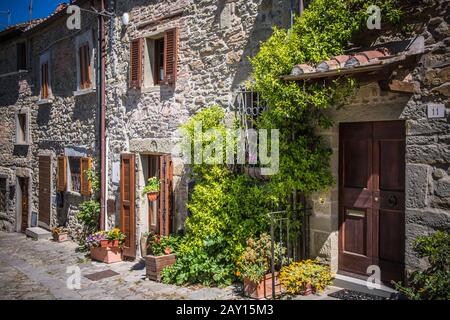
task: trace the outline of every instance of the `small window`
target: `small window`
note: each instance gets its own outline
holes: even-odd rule
[[[0,212],[6,212],[7,207],[6,209],[7,204],[6,202],[7,184],[7,179],[5,178],[0,178]]]
[[[18,71],[27,69],[27,60],[26,47],[26,43],[24,42],[17,44],[17,69]]]
[[[46,62],[41,63],[41,69],[40,67],[41,73],[41,88],[40,86],[41,94],[41,99],[48,99],[49,97],[49,66],[48,61],[44,61]]]
[[[69,190],[79,193],[80,193],[81,189],[81,176],[80,161],[80,157],[68,157],[69,177]]]
[[[91,63],[90,62],[89,45],[90,44],[86,43],[81,46],[80,46],[78,51],[79,59],[79,74],[80,82],[79,89],[84,89],[91,88],[92,83],[91,80],[90,67]]]
[[[26,144],[29,142],[28,135],[28,118],[27,113],[18,113],[16,116],[16,144]]]

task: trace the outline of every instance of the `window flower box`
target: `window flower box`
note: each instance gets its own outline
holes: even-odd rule
[[[160,282],[161,280],[161,271],[165,268],[174,264],[175,264],[176,260],[176,255],[174,254],[167,254],[169,255],[156,256],[152,255],[148,255],[146,258],[146,273],[147,277],[151,280]]]
[[[268,299],[272,298],[272,274],[270,273],[265,275],[263,279],[259,283],[255,283],[248,279],[249,278],[244,278],[244,294],[249,297],[256,299]],[[279,274],[277,271],[275,274],[275,294],[279,296],[282,292],[281,284],[279,278]]]

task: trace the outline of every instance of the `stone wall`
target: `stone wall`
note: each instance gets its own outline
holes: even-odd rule
[[[75,218],[79,202],[84,199],[78,194],[66,192],[62,209],[57,209],[56,178],[56,156],[67,153],[67,148],[76,148],[85,150],[85,155],[92,156],[96,166],[97,149],[96,142],[98,129],[97,120],[97,96],[94,90],[83,92],[77,91],[76,38],[87,31],[95,35],[97,23],[95,16],[82,13],[82,30],[67,30],[65,16],[48,23],[44,23],[10,42],[0,44],[0,57],[5,57],[5,51],[11,51],[17,41],[26,41],[28,53],[27,71],[4,76],[9,69],[2,65],[8,61],[2,60],[0,80],[0,123],[2,127],[0,135],[0,175],[8,175],[9,181],[8,212],[0,214],[0,228],[10,231],[16,231],[15,196],[16,173],[23,168],[30,169],[30,200],[31,212],[38,213],[38,194],[39,155],[50,155],[52,160],[52,167],[51,227],[67,223],[69,228],[79,230],[80,226]],[[15,145],[15,115],[16,111],[28,111],[30,118],[30,145]],[[40,96],[40,82],[39,63],[40,55],[49,52],[50,63],[49,69],[52,95],[48,101],[41,101]],[[9,64],[16,64],[15,60]]]
[[[109,156],[109,177],[117,176],[121,152],[131,152],[141,154],[171,153],[174,161],[175,215],[175,229],[182,229],[187,212],[186,205],[189,183],[182,160],[174,148],[179,138],[177,128],[201,108],[217,104],[227,109],[232,102],[234,91],[249,77],[250,65],[247,56],[254,55],[257,51],[259,42],[268,38],[274,25],[288,27],[290,22],[290,1],[280,0],[222,1],[204,0],[200,1],[184,0],[166,1],[117,1],[117,16],[121,16],[123,12],[130,12],[130,24],[124,27],[117,18],[115,25],[114,47],[108,61],[107,75],[116,81],[108,81],[107,89]],[[140,91],[128,89],[129,45],[130,41],[138,37],[152,36],[174,26],[179,28],[178,70],[176,86],[156,86],[144,87]],[[116,203],[116,212],[107,212],[111,226],[118,222],[119,180],[111,178],[109,182],[109,190],[108,197]],[[146,210],[140,208],[140,193],[137,189],[137,236],[146,231]],[[140,24],[180,10],[184,10],[180,16],[164,20],[159,23],[139,28]],[[143,169],[138,160],[138,178]],[[143,186],[142,181],[137,181],[137,186]]]
[[[420,261],[412,250],[412,244],[417,236],[429,234],[438,230],[450,230],[450,152],[449,139],[450,129],[449,118],[450,98],[449,66],[450,50],[449,42],[450,31],[448,27],[449,6],[447,1],[434,1],[425,6],[416,6],[410,13],[411,17],[419,17],[415,21],[419,34],[425,37],[426,50],[412,71],[416,92],[410,96],[382,91],[376,82],[361,87],[353,99],[344,109],[329,111],[335,125],[329,130],[321,132],[333,150],[331,162],[334,178],[338,182],[339,149],[339,139],[338,130],[340,122],[377,121],[388,120],[406,120],[406,177],[405,220],[406,243],[405,262],[407,271],[425,266],[424,261]],[[330,191],[314,194],[311,198],[313,213],[311,220],[310,252],[313,257],[319,257],[331,261],[332,268],[337,271],[338,247],[338,192],[336,184]],[[427,115],[427,106],[432,103],[443,104],[446,110],[444,118],[430,119]]]

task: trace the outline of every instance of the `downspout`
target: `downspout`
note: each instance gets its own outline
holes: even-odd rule
[[[100,126],[100,168],[101,173],[100,180],[100,202],[101,206],[100,213],[100,229],[105,231],[105,227],[106,189],[106,148],[106,114],[105,91],[105,60],[104,18],[102,15],[98,15],[98,52],[99,70],[98,68],[99,76],[99,102],[100,110],[99,114]],[[100,0],[100,11],[104,12],[104,0]]]

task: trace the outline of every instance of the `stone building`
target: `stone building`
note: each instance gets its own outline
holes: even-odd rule
[[[1,125],[0,180],[2,191],[2,200],[0,208],[0,224],[2,229],[10,231],[24,231],[29,227],[42,227],[46,229],[66,224],[76,231],[78,227],[75,217],[78,204],[89,196],[88,192],[82,190],[82,159],[93,159],[96,164],[98,127],[97,122],[97,102],[95,74],[95,60],[97,19],[89,14],[82,14],[83,25],[80,30],[69,30],[66,26],[66,5],[61,3],[49,17],[10,27],[0,33],[0,57],[1,62],[0,89],[0,121]],[[60,173],[62,186],[57,185],[57,172]],[[86,1],[79,1],[79,5],[87,5]]]
[[[115,17],[106,19],[107,46],[106,53],[106,191],[105,226],[120,226],[127,235],[125,254],[132,258],[139,256],[140,236],[147,231],[175,232],[183,228],[189,191],[189,183],[177,143],[181,139],[177,128],[200,109],[215,104],[229,109],[242,85],[249,77],[251,70],[247,57],[257,53],[259,42],[269,38],[274,25],[285,28],[290,27],[292,10],[298,7],[298,1],[282,0],[118,0],[109,2],[108,9]],[[313,213],[309,220],[309,255],[329,261],[333,269],[364,275],[367,266],[392,258],[400,272],[422,266],[410,247],[416,236],[438,229],[448,230],[450,205],[449,91],[449,10],[447,0],[417,6],[422,27],[419,39],[397,39],[423,49],[413,53],[404,48],[395,53],[414,56],[405,64],[392,64],[389,77],[364,82],[353,100],[342,109],[329,111],[336,125],[322,133],[333,150],[332,168],[336,183],[330,191],[311,195]],[[99,127],[98,94],[96,78],[98,25],[95,15],[82,11],[81,30],[70,30],[66,27],[67,13],[63,4],[48,18],[8,28],[0,34],[0,229],[18,232],[32,226],[51,227],[65,224],[75,231],[79,228],[75,216],[80,202],[89,198],[90,192],[85,188],[83,169],[91,167],[99,170]],[[363,185],[380,167],[373,167],[374,159],[390,165],[382,168],[389,178],[383,188]],[[160,198],[152,203],[141,192],[148,178],[154,176],[161,178]],[[343,148],[349,135],[356,148],[349,151],[350,162],[344,167]],[[343,204],[347,186],[358,194],[351,205]],[[85,9],[98,5],[98,1],[74,1]],[[348,226],[348,237],[355,246],[346,248],[343,226]],[[359,259],[355,266],[345,264],[349,252]],[[380,127],[380,132],[393,132],[377,140],[373,131]],[[350,167],[350,187],[341,174]],[[121,18],[125,12],[129,14],[129,23],[125,25]],[[361,194],[366,196],[365,205],[357,205]],[[381,45],[393,39],[374,40],[375,45]],[[376,150],[378,157],[366,157],[370,150]],[[383,248],[396,248],[384,252],[377,247],[381,242]],[[382,227],[396,225],[396,230]],[[366,166],[365,171],[355,170],[359,167]],[[320,77],[332,76],[325,72]]]

